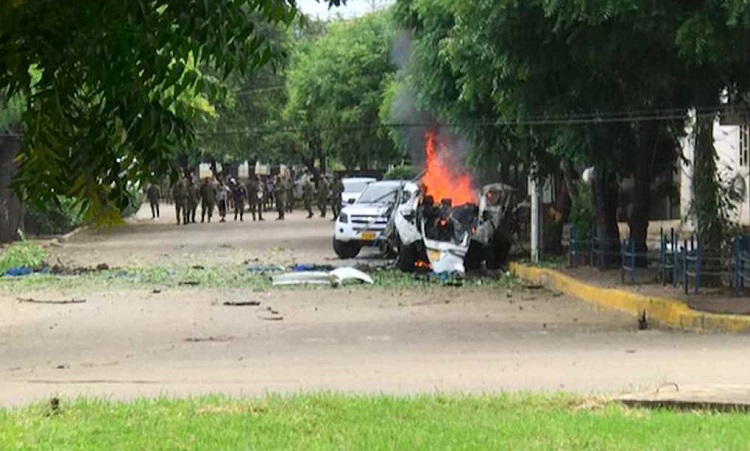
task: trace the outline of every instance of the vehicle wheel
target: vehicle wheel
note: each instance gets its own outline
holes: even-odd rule
[[[398,255],[398,251],[392,244],[389,240],[384,240],[379,243],[379,250],[384,258],[389,259],[396,258]]]
[[[511,245],[508,240],[501,236],[496,236],[490,246],[486,262],[487,269],[495,270],[500,269],[506,266]]]
[[[417,260],[417,248],[415,244],[409,245],[404,245],[398,240],[397,244],[398,250],[398,254],[397,265],[400,270],[404,272],[415,272],[415,264]]]
[[[342,259],[350,259],[355,257],[360,253],[361,247],[359,243],[351,241],[347,242],[337,240],[333,239],[333,248],[338,257]]]
[[[465,266],[467,271],[479,270],[482,260],[484,260],[486,252],[481,244],[474,242],[472,242],[469,248],[465,257]]]

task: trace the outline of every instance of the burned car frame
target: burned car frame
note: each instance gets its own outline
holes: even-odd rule
[[[455,206],[450,199],[442,199],[436,203],[433,197],[426,193],[424,187],[414,182],[405,182],[400,189],[391,212],[391,219],[384,235],[389,237],[389,245],[398,256],[397,265],[403,271],[431,270],[436,273],[464,273],[468,270],[478,269],[484,261],[488,269],[497,269],[505,265],[518,226],[516,213],[517,201],[517,191],[508,185],[497,183],[484,185],[478,193],[478,203],[470,202]]]

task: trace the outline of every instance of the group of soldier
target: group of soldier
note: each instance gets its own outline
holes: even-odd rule
[[[197,222],[197,211],[200,204],[200,223],[212,221],[214,209],[218,207],[219,221],[224,223],[229,210],[233,208],[234,220],[244,221],[245,206],[248,205],[253,221],[263,221],[263,211],[275,208],[278,214],[277,220],[284,220],[286,214],[292,212],[294,199],[294,184],[291,177],[279,174],[271,179],[263,180],[253,173],[246,185],[231,177],[226,180],[222,178],[207,177],[198,182],[191,176],[180,179],[168,193],[174,203],[177,223],[185,225]],[[325,176],[320,177],[317,190],[312,181],[312,176],[305,176],[301,188],[304,207],[308,214],[308,219],[313,217],[313,200],[317,198],[317,204],[322,218],[326,217],[328,203],[330,202],[334,220],[338,215],[341,205],[341,195],[345,189],[339,176],[331,184]],[[151,208],[152,220],[160,216],[159,206],[162,194],[159,185],[153,184],[147,188],[146,193]]]

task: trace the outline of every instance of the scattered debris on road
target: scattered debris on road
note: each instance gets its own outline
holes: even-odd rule
[[[75,304],[88,302],[84,299],[76,299],[76,298],[64,300],[41,300],[30,298],[17,298],[18,302],[21,303],[49,304],[55,304],[59,305],[66,304]]]
[[[262,303],[261,302],[256,300],[253,300],[249,301],[225,301],[222,305],[229,306],[258,306]]]
[[[282,316],[279,311],[275,310],[270,306],[266,308],[257,310],[257,317],[263,320],[276,321],[284,320]]]
[[[638,320],[638,330],[645,330],[649,329],[649,325],[645,310],[643,310],[639,313]]]
[[[184,341],[189,342],[227,342],[232,341],[234,337],[226,335],[222,335],[218,336],[198,337],[189,337],[184,339]]]
[[[299,271],[277,275],[272,277],[272,283],[274,286],[297,285],[330,285],[334,287],[341,285],[350,280],[358,280],[364,283],[370,284],[374,284],[373,279],[365,273],[352,267],[344,267],[335,269],[331,271]]]

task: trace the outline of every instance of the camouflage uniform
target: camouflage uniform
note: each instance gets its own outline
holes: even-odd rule
[[[174,201],[177,221],[177,224],[183,223],[183,224],[187,222],[187,203],[188,191],[184,179],[180,179],[175,185],[172,190],[172,196]]]
[[[251,175],[250,179],[247,186],[247,191],[250,209],[254,222],[256,219],[256,210],[257,214],[258,220],[263,221],[262,213],[263,209],[263,189],[258,180],[257,176]]]
[[[304,204],[304,208],[307,210],[308,214],[307,219],[312,218],[314,215],[312,209],[313,195],[314,191],[314,187],[309,178],[306,178],[302,186],[302,195]]]
[[[280,176],[277,176],[274,181],[274,187],[273,191],[275,199],[276,207],[279,216],[278,216],[277,220],[285,220],[286,194],[286,188]]]
[[[293,178],[289,177],[285,177],[286,197],[286,210],[289,214],[293,212],[294,200],[294,182]]]
[[[160,215],[159,207],[159,203],[161,196],[161,192],[160,187],[156,184],[151,183],[147,190],[147,197],[149,201],[152,214],[152,219],[158,218]]]
[[[217,189],[217,195],[219,212],[220,218],[221,216],[220,222],[225,222],[225,218],[227,209],[227,202],[230,191],[229,187],[222,181]]]
[[[234,208],[234,220],[236,221],[239,215],[240,222],[244,221],[244,217],[245,201],[247,197],[247,190],[241,183],[236,182],[233,187],[232,193]]]
[[[342,195],[345,189],[342,181],[340,177],[337,177],[335,180],[331,189],[331,206],[334,218],[334,220],[339,216],[342,205]]]
[[[210,224],[216,200],[216,187],[211,179],[205,178],[201,184],[200,190],[201,204],[201,222],[203,223],[206,219]]]
[[[320,217],[325,219],[326,213],[327,203],[330,196],[329,189],[329,185],[327,180],[325,176],[321,176],[318,188],[318,207],[320,210]]]
[[[191,179],[189,183],[188,190],[188,197],[187,201],[188,213],[188,222],[196,223],[196,213],[198,205],[200,201],[200,186]]]

